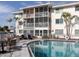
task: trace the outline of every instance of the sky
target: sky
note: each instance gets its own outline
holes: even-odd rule
[[[19,10],[21,8],[29,6],[39,4],[43,4],[41,3],[45,4],[43,3],[48,3],[48,1],[0,1],[0,26],[9,26],[7,25],[15,26],[15,20],[13,20],[13,22],[9,24],[8,25],[8,21],[7,20],[12,16],[12,12]],[[77,1],[52,1],[51,3],[54,5],[58,5],[72,3]]]

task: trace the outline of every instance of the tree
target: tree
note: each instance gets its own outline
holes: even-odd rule
[[[12,22],[12,18],[11,18],[7,20],[9,21],[7,22]]]
[[[4,28],[3,26],[4,32],[9,32],[9,27],[8,26],[4,26]]]
[[[67,12],[63,12],[61,16],[63,18],[66,25],[66,34],[69,39],[70,39],[71,35],[71,32],[72,28],[71,27],[77,23],[72,23],[72,20],[78,16],[74,15],[73,16],[69,13]]]
[[[2,51],[0,52],[5,53],[7,51],[4,51],[4,45],[5,41],[3,37],[8,31],[9,33],[9,29],[8,26],[3,26],[5,27],[0,27],[0,33],[1,37],[0,44],[1,42]]]
[[[8,21],[8,25],[10,29],[10,26],[9,26],[12,21],[12,18],[10,18],[6,21]]]
[[[2,51],[0,52],[4,53],[5,52],[4,49],[4,45],[3,36],[2,38],[4,31],[4,29],[0,27],[0,28],[1,40],[0,38],[1,42],[0,40],[1,44]]]
[[[22,17],[18,15],[18,16],[13,17],[13,19],[18,20],[20,20]]]

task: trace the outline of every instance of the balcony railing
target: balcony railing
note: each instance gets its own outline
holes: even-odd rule
[[[48,16],[48,12],[37,12],[39,13],[35,13],[35,17],[44,17]]]
[[[29,27],[34,27],[34,23],[28,23],[23,26],[28,28]]]
[[[46,12],[39,12],[35,13],[35,17],[47,17],[48,15],[48,11]],[[24,18],[33,18],[34,16],[34,14],[24,14],[24,16],[23,14]]]
[[[24,18],[33,18],[34,16],[34,14],[24,14]]]
[[[35,23],[35,27],[48,27],[48,23]]]

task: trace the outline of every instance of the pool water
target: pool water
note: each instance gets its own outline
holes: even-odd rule
[[[37,42],[33,42],[29,44],[30,47],[35,57],[79,57],[79,43],[71,42],[67,42],[53,41],[35,41]]]

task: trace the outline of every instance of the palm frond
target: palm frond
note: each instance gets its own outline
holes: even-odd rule
[[[70,17],[71,20],[77,17],[77,15],[75,15],[73,16]]]
[[[12,22],[12,18],[11,18],[7,20],[9,21],[7,22]]]

